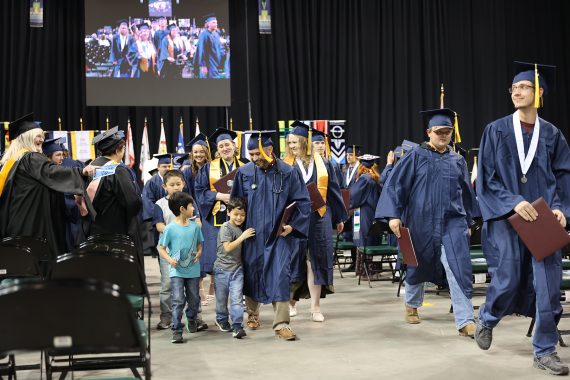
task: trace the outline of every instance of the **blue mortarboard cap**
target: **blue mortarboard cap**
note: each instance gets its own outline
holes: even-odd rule
[[[201,133],[200,133],[194,137],[190,142],[186,144],[186,147],[191,148],[196,144],[201,145],[207,148],[208,148],[207,137],[207,136]]]
[[[259,140],[261,137],[261,143],[262,147],[273,146],[273,142],[271,138],[275,131],[273,130],[266,130],[262,131],[247,131],[251,136],[248,141],[247,145],[247,149],[250,150],[259,149]]]
[[[308,132],[311,128],[310,126],[300,121],[297,120],[292,123],[290,127],[292,128],[290,132],[290,134],[303,137],[308,139]]]
[[[167,27],[169,31],[173,29],[174,28],[178,28],[178,25],[176,23],[172,23],[167,26]]]
[[[122,140],[125,138],[124,131],[118,129],[118,125],[114,127],[105,131],[98,135],[93,138],[92,143],[100,151],[106,151],[112,148]]]
[[[165,154],[153,155],[155,156],[153,157],[158,159],[158,165],[167,164],[172,164],[176,158],[183,156],[187,156],[187,154],[185,153],[167,153]]]
[[[211,13],[204,16],[204,23],[207,23],[218,19],[216,17],[214,13]]]
[[[142,23],[137,25],[137,29],[141,30],[141,29],[145,28],[150,29],[150,26],[146,23]]]
[[[444,127],[453,128],[453,120],[455,116],[455,112],[453,110],[446,108],[440,108],[442,109],[426,110],[420,112],[424,118],[424,122],[428,125],[428,129],[435,127]]]
[[[210,142],[215,142],[216,146],[220,141],[226,140],[230,140],[232,141],[237,137],[237,133],[233,131],[229,130],[225,128],[218,128],[209,138]]]
[[[42,145],[42,150],[45,155],[50,155],[58,151],[63,151],[64,147],[63,145],[66,141],[66,137],[60,137],[62,138],[49,139],[45,140],[43,144]]]
[[[328,135],[321,131],[314,129],[312,129],[312,142],[316,142],[320,141],[324,142]]]
[[[190,160],[188,156],[188,154],[181,154],[180,156],[176,157],[173,159],[174,163],[178,165],[179,166],[185,166],[190,164]]]
[[[554,91],[555,89],[556,66],[539,64],[536,64],[539,76],[539,84],[544,90],[544,95],[549,91]],[[512,84],[525,80],[535,83],[535,64],[526,62],[514,61],[514,69],[515,75]]]
[[[360,156],[358,157],[359,163],[368,168],[370,168],[374,165],[376,160],[381,157],[369,154],[364,154],[366,155]]]
[[[360,154],[361,148],[363,148],[359,145],[347,145],[346,152],[349,153],[353,153],[355,149],[357,155]]]
[[[39,123],[33,121],[33,113],[30,113],[14,121],[9,124],[9,139],[12,140],[16,139],[20,135],[26,132],[37,128],[41,128]]]
[[[404,152],[407,152],[413,149],[418,146],[418,144],[414,142],[407,140],[403,140],[400,147],[401,147]]]

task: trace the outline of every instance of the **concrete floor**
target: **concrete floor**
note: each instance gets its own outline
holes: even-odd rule
[[[508,317],[494,331],[494,343],[489,351],[481,351],[472,339],[459,337],[453,323],[453,316],[449,312],[450,302],[447,295],[426,294],[424,307],[419,311],[423,322],[418,325],[407,325],[403,320],[403,300],[395,297],[397,285],[387,281],[372,282],[372,289],[365,282],[358,286],[356,278],[351,274],[343,279],[335,272],[335,293],[322,301],[322,310],[327,320],[323,323],[315,323],[310,320],[308,299],[298,303],[299,315],[292,319],[292,326],[299,337],[299,341],[289,342],[278,340],[271,329],[272,309],[269,304],[261,308],[261,328],[255,331],[247,330],[248,336],[241,340],[233,339],[231,334],[218,331],[214,324],[216,307],[211,303],[203,308],[203,318],[210,326],[207,331],[185,335],[186,343],[177,345],[170,343],[171,331],[157,331],[159,276],[156,261],[147,256],[146,264],[149,287],[153,299],[152,335],[152,370],[154,379],[310,379],[368,379],[393,377],[398,380],[411,379],[536,379],[544,373],[532,368],[532,352],[531,339],[525,336],[530,320],[522,317]],[[116,370],[99,373],[77,373],[74,378],[129,376],[129,371]],[[18,364],[39,362],[39,354],[28,353],[17,356]],[[39,371],[25,371],[18,373],[18,379],[40,379]],[[570,348],[559,347],[558,351],[563,361],[570,362]],[[474,305],[482,304],[485,298],[478,296],[473,299]]]

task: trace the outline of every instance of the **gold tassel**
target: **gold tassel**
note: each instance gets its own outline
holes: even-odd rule
[[[308,144],[307,155],[310,156],[312,155],[312,133],[311,128],[309,128],[308,133]]]
[[[535,85],[534,96],[534,107],[538,109],[539,107],[540,109],[540,92],[539,75],[537,67],[537,64],[535,64],[535,80],[534,87]]]
[[[326,135],[324,138],[325,139],[326,153],[326,158],[330,160],[331,158],[331,151],[329,141]]]
[[[241,159],[241,155],[242,137],[242,133],[243,132],[239,131],[237,133],[237,145],[238,159]],[[230,125],[231,127],[231,124]]]
[[[268,156],[263,149],[262,142],[262,136],[260,131],[259,133],[258,144],[258,148],[263,159],[270,163],[274,162],[273,161],[272,157]]]
[[[453,142],[457,143],[461,143],[461,137],[459,131],[458,121],[458,117],[456,112],[454,112],[455,116],[454,119],[454,123],[455,141]]]

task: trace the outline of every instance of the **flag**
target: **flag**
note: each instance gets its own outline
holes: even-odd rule
[[[149,146],[147,126],[147,121],[145,117],[143,132],[142,136],[141,149],[139,163],[139,169],[141,172],[141,176],[144,182],[149,179],[147,177],[147,172],[145,169],[146,163],[150,158],[150,151]]]
[[[160,140],[157,154],[164,154],[168,153],[167,143],[166,140],[163,122],[163,120],[161,117],[161,129]]]
[[[196,129],[195,136],[198,136],[200,133],[199,122],[197,117],[196,122]]]
[[[135,162],[135,155],[132,135],[132,131],[130,122],[130,118],[128,121],[126,141],[125,157],[124,160],[125,165],[131,168],[134,166]]]
[[[181,117],[179,128],[179,133],[177,147],[177,153],[186,153],[185,150],[183,134],[183,122]]]
[[[474,157],[474,162],[471,174],[471,183],[474,188],[477,176],[477,156]]]

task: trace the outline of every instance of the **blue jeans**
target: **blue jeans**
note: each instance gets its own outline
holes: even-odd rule
[[[193,278],[171,277],[172,301],[172,330],[176,332],[182,332],[182,327],[181,320],[184,306],[187,302],[186,315],[189,323],[196,321],[199,308],[200,299],[199,296],[199,278]]]
[[[170,267],[169,263],[166,260],[159,256],[159,264],[161,279],[161,286],[159,294],[160,304],[160,322],[170,323],[172,319],[172,309],[171,290]]]
[[[216,321],[221,322],[228,322],[228,297],[230,302],[230,308],[229,315],[232,321],[232,328],[235,330],[243,327],[243,316],[244,312],[243,299],[243,285],[244,279],[243,270],[241,267],[233,271],[227,271],[214,267],[216,306]]]
[[[458,284],[447,260],[444,247],[442,245],[441,250],[441,261],[444,267],[449,287],[455,320],[456,327],[458,330],[471,323],[474,323],[473,307],[470,299],[467,298]],[[423,303],[424,293],[424,283],[411,285],[406,282],[405,287],[406,304],[410,307],[417,308],[421,307]]]

